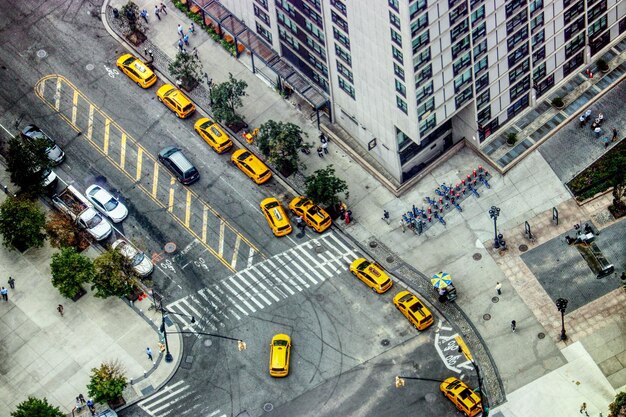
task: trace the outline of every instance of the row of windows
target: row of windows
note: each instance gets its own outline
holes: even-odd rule
[[[453,72],[454,76],[458,75],[461,71],[465,69],[471,62],[471,54],[468,52],[459,59],[453,63]]]
[[[569,26],[565,28],[564,36],[566,41],[570,39],[574,36],[579,32],[584,29],[585,21],[584,16],[582,16]]]
[[[406,97],[406,89],[403,83],[400,81],[396,79],[394,79],[395,83],[395,87],[396,91],[402,95],[404,97]]]
[[[399,49],[392,45],[392,54],[395,59],[401,64],[403,64],[403,54]]]
[[[297,34],[298,32],[296,23],[293,21],[288,17],[281,11],[277,11],[277,17],[279,22],[283,23],[283,25],[290,29],[294,34]]]
[[[526,44],[519,48],[508,56],[508,64],[509,68],[513,67],[514,66],[521,61],[521,59],[527,56],[529,51],[528,44]]]
[[[456,78],[455,77],[454,83],[455,93],[458,93],[461,88],[472,80],[472,76],[471,69],[468,69],[468,70]]]
[[[459,18],[466,16],[468,11],[467,4],[468,3],[464,3],[455,9],[451,10],[449,14],[449,18],[450,26],[453,26]]]
[[[510,70],[509,75],[509,84],[511,85],[514,83],[530,70],[530,59],[526,58],[521,65],[512,70]]]
[[[399,29],[401,29],[401,25],[400,18],[394,13],[390,10],[389,13],[389,17],[390,23],[394,26]]]
[[[481,91],[489,85],[489,73],[487,72],[480,77],[475,81],[475,89],[477,93]]]
[[[398,46],[402,47],[402,38],[400,34],[395,30],[392,28],[390,28],[391,33],[391,37],[392,41],[396,43]]]
[[[410,20],[412,20],[422,11],[426,9],[427,5],[427,0],[418,0],[409,5]]]
[[[416,102],[419,103],[425,98],[432,95],[434,91],[433,86],[433,81],[431,80],[426,84],[416,90]]]
[[[566,60],[570,58],[584,47],[586,43],[585,41],[585,37],[584,33],[581,33],[577,36],[570,42],[565,46],[565,52]]]
[[[540,61],[544,59],[545,59],[545,46],[541,45],[543,46],[536,48],[532,55],[532,59],[533,65],[535,65]]]
[[[350,49],[350,41],[348,37],[344,34],[340,32],[337,28],[333,27],[333,33],[335,40],[336,40],[348,49]]]
[[[472,32],[472,41],[476,44],[480,38],[484,36],[486,33],[486,22],[483,22],[475,28]]]
[[[563,65],[563,69],[564,77],[568,75],[579,67],[584,62],[583,51],[581,51],[571,59],[568,61]]]
[[[432,113],[429,117],[421,122],[420,121],[419,128],[420,134],[423,135],[427,132],[435,127],[436,127],[436,114]]]
[[[307,19],[305,22],[305,25],[309,33],[314,36],[314,37],[320,41],[320,43],[324,44],[325,40],[324,32]]]
[[[412,42],[412,48],[413,54],[415,54],[419,48],[429,43],[430,39],[429,38],[429,30],[427,30],[417,37],[414,38]]]
[[[588,21],[591,22],[606,11],[607,9],[607,2],[606,0],[602,0],[599,4],[595,6],[590,10],[589,10],[587,14],[588,16]]]
[[[348,25],[346,21],[333,11],[331,11],[331,18],[333,23],[334,23],[347,33],[349,33],[348,29]]]
[[[478,96],[476,101],[477,103],[477,108],[480,109],[485,106],[485,105],[490,103],[490,90],[486,90],[486,91]]]
[[[529,5],[529,8],[531,16],[537,11],[542,9],[543,7],[543,0],[532,0]]]
[[[403,99],[398,96],[396,96],[396,101],[397,107],[405,113],[408,114],[408,109],[407,104]]]
[[[468,32],[469,30],[469,22],[467,18],[465,18],[462,22],[453,28],[452,29],[450,33],[451,35],[451,42],[453,43],[462,35]]]
[[[309,4],[313,5],[316,9],[316,10],[321,11],[321,1],[319,0],[306,0]],[[267,0],[262,0],[265,1]]]
[[[537,90],[537,96],[539,97],[545,93],[547,91],[554,86],[554,73],[547,77],[547,78],[537,85],[536,92]]]
[[[521,112],[524,108],[528,107],[529,103],[529,95],[527,94],[520,99],[507,109],[507,113],[508,119],[510,119]]]
[[[487,51],[487,40],[485,39],[479,43],[474,46],[473,54],[475,59],[479,58],[481,55]]]
[[[272,36],[269,30],[262,26],[259,22],[255,22],[256,24],[256,32],[265,39],[271,44],[272,44]]]
[[[425,63],[429,62],[431,58],[431,51],[430,47],[426,48],[419,53],[415,55],[413,61],[413,65],[414,71],[416,71]]]
[[[590,25],[588,30],[589,38],[591,39],[595,37],[595,36],[599,34],[607,28],[607,17],[606,15],[601,18],[597,20],[592,24]]]
[[[340,58],[350,66],[351,66],[351,57],[349,53],[339,46],[340,45],[335,44],[335,51],[336,55]]]
[[[507,21],[506,26],[507,31],[507,35],[509,35],[515,31],[518,27],[526,22],[528,17],[527,14],[527,10],[525,9],[511,19]]]
[[[414,37],[419,31],[428,26],[428,14],[426,13],[421,16],[417,19],[411,23],[411,37]]]
[[[516,11],[522,7],[526,5],[526,0],[508,0],[505,7],[506,16],[507,18],[511,17],[514,13]]]
[[[325,75],[323,76],[328,76],[328,68],[311,54],[308,54],[308,61],[316,68],[322,73]]]
[[[546,73],[546,64],[545,62],[537,66],[533,71],[533,82],[536,83],[544,77],[545,77]]]
[[[305,4],[302,5],[302,6],[305,16],[307,16],[313,20],[318,26],[323,27],[323,23],[321,15],[319,14],[314,10]]]
[[[332,6],[333,6],[338,10],[344,15],[347,15],[347,10],[345,4],[340,0],[331,0],[330,2]]]
[[[475,75],[479,74],[483,70],[487,69],[488,65],[488,57],[486,56],[480,60],[475,63],[474,68],[474,73]]]
[[[531,24],[531,32],[535,30],[535,28],[540,27],[544,25],[544,13],[542,12],[534,18],[532,19]]]
[[[509,88],[510,96],[510,100],[512,101],[519,97],[522,94],[528,92],[530,88],[530,76],[528,76],[518,83]]]
[[[266,24],[270,26],[270,19],[269,15],[262,10],[262,9],[255,5],[253,7],[255,16],[257,17]]]
[[[471,24],[473,28],[476,24],[477,24],[479,20],[484,18],[485,16],[485,5],[481,5],[481,6],[471,13]]]
[[[415,87],[417,88],[424,82],[432,77],[432,64],[429,64],[426,66],[420,71],[415,74]]]
[[[544,42],[545,40],[545,31],[546,30],[542,29],[541,30],[536,33],[536,34],[532,36],[531,46],[533,50],[534,50],[536,46],[538,46]]]
[[[566,25],[570,23],[574,18],[578,16],[584,12],[584,0],[579,0],[573,7],[569,8],[565,11],[563,15],[564,17],[564,22]]]
[[[452,49],[452,55],[453,59],[456,59],[460,53],[464,52],[466,50],[470,47],[470,44],[469,35],[468,35],[458,42],[452,46],[451,51]]]
[[[256,2],[257,3],[261,5],[267,10],[268,10],[268,4],[267,0],[255,0]]]
[[[318,43],[313,41],[313,39],[308,36],[306,36],[306,44],[325,61],[326,61],[326,54],[324,48],[319,45]]]
[[[401,66],[395,62],[393,63],[394,67],[394,74],[398,77],[403,80],[405,79],[405,75],[404,71]]]
[[[355,90],[353,86],[346,81],[341,77],[338,77],[338,81],[339,87],[351,97],[355,100]]]
[[[344,65],[339,61],[336,61],[337,68],[338,72],[348,79],[351,82],[353,82],[353,75],[351,71]]]
[[[418,119],[420,122],[425,114],[434,110],[434,97],[431,97],[422,104],[417,107]]]
[[[465,103],[473,97],[473,93],[472,88],[471,86],[466,89],[460,94],[455,97],[455,104],[457,109],[461,108]]]
[[[517,31],[514,35],[507,38],[507,43],[508,51],[514,50],[516,46],[520,43],[528,38],[528,27],[525,25],[521,30]]]

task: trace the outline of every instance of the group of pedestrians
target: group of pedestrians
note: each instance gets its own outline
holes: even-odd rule
[[[154,9],[154,13],[158,20],[162,20],[160,14],[162,13],[166,15],[167,15],[167,9],[166,5],[162,2],[158,5],[155,5]],[[143,18],[147,25],[149,23],[148,18],[148,13],[147,9],[142,9],[140,13],[140,17]]]
[[[603,130],[601,126],[604,121],[604,115],[600,112],[595,118],[592,122],[591,128],[594,133],[596,138],[600,138],[603,134]],[[579,116],[579,127],[582,128],[592,119],[592,110],[588,108],[584,113]],[[604,137],[603,140],[605,148],[608,148],[610,142],[616,142],[618,139],[618,132],[616,128],[612,128],[612,137],[609,141],[608,135]]]
[[[189,40],[191,35],[195,33],[195,26],[192,21],[186,33],[184,29],[181,24],[178,24],[177,31],[179,36],[178,45],[180,52],[187,53],[185,46],[190,46]],[[197,52],[195,52],[194,55],[197,59]]]
[[[8,302],[8,289],[3,286],[0,289],[0,294],[2,297],[3,301]],[[8,282],[8,284],[11,289],[15,289],[15,279],[11,277],[9,277]]]
[[[92,416],[94,416],[96,411],[94,400],[90,399],[85,400],[85,399],[82,393],[76,397],[75,410],[79,412],[81,411],[84,406],[88,407],[89,411],[90,411]]]

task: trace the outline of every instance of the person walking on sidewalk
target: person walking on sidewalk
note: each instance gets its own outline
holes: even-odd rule
[[[64,314],[64,309],[63,305],[59,304],[57,308],[57,310],[61,316],[62,318]]]
[[[166,6],[162,1],[160,4],[160,11],[164,13],[166,15],[167,15]]]
[[[194,34],[195,32],[195,26],[193,22],[192,21],[188,30],[188,34]]]
[[[15,289],[15,280],[11,277],[9,277],[8,282],[9,285],[11,289]]]
[[[150,361],[153,361],[153,355],[152,351],[150,347],[147,347],[146,349],[146,353]]]
[[[388,211],[387,210],[383,210],[383,216],[382,218],[389,226],[390,222],[390,216]]]
[[[86,404],[85,399],[82,393],[80,393],[78,397],[78,398],[82,404]]]
[[[325,154],[328,154],[328,141],[324,141],[326,142],[323,142],[321,146]]]
[[[498,295],[501,295],[501,287],[502,287],[501,283],[497,282],[497,283],[495,287],[496,291]]]
[[[588,412],[587,411],[587,406],[585,402],[583,402],[580,408],[579,412],[581,415],[584,411],[584,415],[589,416]]]
[[[517,332],[516,331],[516,322],[517,321],[513,320],[511,322],[511,328],[513,333]]]
[[[178,45],[180,52],[183,52],[183,41],[184,40],[180,39],[179,38]]]
[[[160,15],[160,9],[158,5],[155,5],[154,13],[156,17],[157,17],[159,21],[161,20]]]
[[[186,46],[189,46],[189,36],[190,35],[186,34],[183,36],[183,40]]]
[[[317,148],[317,152],[319,157],[322,158],[324,157],[323,147],[321,146]]]
[[[613,128],[612,131],[613,135],[611,141],[614,142],[618,140],[618,132],[616,128]]]
[[[405,233],[406,229],[406,225],[403,219],[401,217],[399,221],[399,222],[402,229],[402,232]]]
[[[184,35],[184,31],[183,28],[181,24],[178,24],[177,30],[180,37],[181,39]]]
[[[149,23],[147,17],[148,17],[148,13],[146,9],[143,9],[140,14],[140,16],[144,19],[146,23]]]
[[[1,287],[0,291],[0,295],[1,295],[3,300],[7,302],[8,302],[8,291],[5,287]]]
[[[92,416],[96,415],[95,414],[95,405],[93,400],[92,399],[88,399],[86,403],[90,411]]]

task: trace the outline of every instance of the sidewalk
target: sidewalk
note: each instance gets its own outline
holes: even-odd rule
[[[167,364],[158,350],[160,313],[150,308],[151,303],[147,298],[131,306],[118,298],[96,299],[87,285],[87,294],[75,302],[65,298],[51,285],[50,258],[57,250],[46,244],[41,248],[32,248],[23,253],[0,246],[0,285],[5,286],[9,276],[15,279],[15,289],[9,289],[8,302],[0,301],[0,354],[3,358],[0,367],[0,417],[8,417],[17,405],[29,396],[46,397],[50,403],[69,415],[78,416],[91,415],[85,407],[81,413],[73,412],[76,397],[81,393],[88,399],[87,387],[92,369],[107,361],[118,361],[125,370],[129,383],[124,393],[124,400],[129,404],[150,393],[166,383],[176,370],[181,357],[181,335],[172,335],[167,338],[175,361]],[[4,164],[0,162],[0,184],[13,188]],[[149,346],[154,353],[155,366],[148,359],[144,350]],[[90,257],[98,256],[97,250],[91,247],[85,253]],[[58,304],[64,305],[64,316],[60,316],[56,309]],[[7,197],[4,193],[0,193],[0,205]],[[109,407],[99,404],[95,408],[100,411]]]
[[[335,144],[331,141],[328,154],[321,158],[314,153],[301,155],[306,167],[302,173],[285,180],[294,190],[303,190],[303,177],[332,163],[338,176],[349,184],[350,197],[347,202],[356,220],[349,225],[339,221],[335,224],[364,246],[369,247],[383,265],[398,257],[427,276],[442,270],[452,273],[459,293],[457,304],[474,324],[474,329],[461,329],[465,332],[478,331],[478,338],[490,351],[506,393],[511,394],[509,408],[502,408],[502,415],[513,417],[563,415],[562,403],[541,404],[542,409],[532,414],[511,414],[516,393],[523,389],[532,390],[539,395],[548,388],[554,397],[568,398],[577,407],[581,402],[593,403],[593,408],[605,412],[619,384],[620,378],[607,388],[606,376],[598,376],[598,363],[605,361],[598,354],[606,337],[603,330],[611,327],[613,322],[602,321],[602,315],[586,312],[586,319],[598,320],[591,334],[581,328],[568,333],[573,340],[582,342],[568,347],[555,338],[553,326],[545,327],[541,315],[531,302],[546,300],[542,291],[526,294],[526,287],[517,285],[518,274],[531,281],[536,279],[530,273],[513,268],[513,274],[503,266],[499,254],[490,249],[494,223],[488,216],[488,209],[494,204],[503,209],[497,223],[499,229],[515,245],[523,221],[537,219],[536,233],[546,239],[558,235],[559,231],[539,222],[552,208],[573,202],[570,195],[548,164],[538,152],[531,153],[504,176],[492,172],[491,189],[481,189],[481,198],[470,197],[462,203],[463,211],[446,214],[446,227],[436,223],[418,238],[409,231],[402,233],[398,221],[401,215],[414,205],[423,206],[423,197],[433,196],[433,189],[443,183],[457,183],[479,165],[488,165],[469,148],[465,148],[438,166],[398,199]],[[253,129],[270,119],[296,123],[308,134],[308,141],[317,145],[318,130],[306,111],[280,97],[266,80],[258,77],[249,70],[249,57],[243,54],[240,61],[231,56],[204,32],[197,30],[190,40],[189,51],[196,47],[204,69],[215,84],[225,81],[230,73],[249,84],[241,113]],[[177,53],[177,25],[190,26],[189,17],[170,6],[167,15],[162,15],[160,21],[150,14],[147,43],[136,50],[136,55],[142,55],[144,46],[151,48],[155,56],[154,64],[162,80],[173,82],[167,71],[167,65]],[[566,372],[577,380],[594,382],[587,391],[572,392],[563,384],[551,384],[549,376]],[[198,104],[200,113],[209,113],[206,88],[198,88],[188,94]],[[110,34],[125,43],[115,31],[116,23],[105,3],[103,17]],[[503,282],[503,294],[497,303],[493,300],[495,282]],[[572,224],[580,219],[564,210],[562,220],[564,224]],[[518,321],[520,330],[512,340],[509,325],[512,318]],[[503,259],[517,263],[520,252],[511,251]],[[155,5],[151,2],[139,0],[138,7],[151,11]],[[594,213],[606,211],[606,199],[593,208]],[[381,219],[384,208],[391,213],[391,225]],[[624,306],[619,306],[614,321],[625,316]],[[108,6],[120,8],[122,1],[114,0]],[[618,346],[624,339],[623,330],[616,337]],[[550,321],[559,316],[550,310]],[[588,375],[603,381],[597,385]],[[248,146],[238,136],[239,146]],[[547,336],[537,340],[538,333]],[[617,367],[626,368],[618,362]]]

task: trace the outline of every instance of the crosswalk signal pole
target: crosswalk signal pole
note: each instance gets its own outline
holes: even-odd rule
[[[165,322],[165,317],[164,310],[162,304],[162,298],[160,301],[160,310],[162,317],[161,331],[162,331],[164,337],[166,352],[165,357],[165,361],[169,363],[173,361],[173,357],[171,353],[170,352],[167,338],[167,334]]]

